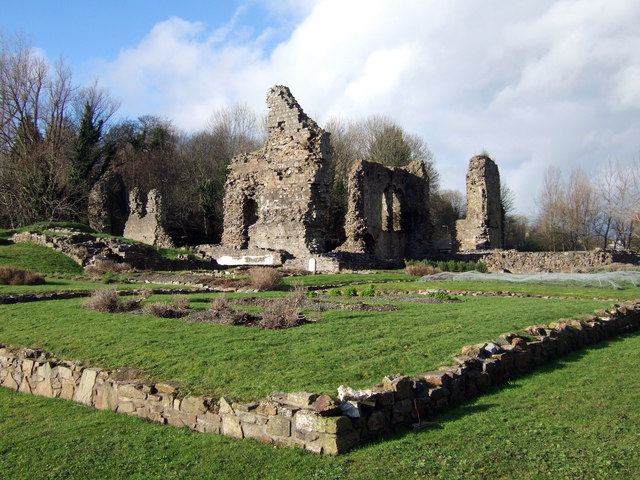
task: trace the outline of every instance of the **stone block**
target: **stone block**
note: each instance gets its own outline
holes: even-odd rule
[[[251,438],[266,443],[270,443],[274,441],[266,432],[266,426],[250,423],[241,423],[244,438]]]
[[[353,428],[351,421],[348,417],[344,416],[336,417],[324,417],[320,416],[314,412],[307,410],[300,410],[295,414],[293,422],[293,429],[296,430],[309,432],[336,433],[340,434],[352,430]]]
[[[243,433],[241,425],[238,419],[235,415],[227,414],[222,416],[222,434],[228,436],[241,439],[243,437]]]
[[[394,396],[396,401],[403,400],[412,397],[412,382],[410,377],[397,374],[386,376],[383,379],[383,386],[384,390],[392,391],[396,394]]]
[[[183,398],[180,406],[180,410],[182,413],[199,415],[204,413],[208,410],[208,406],[204,402],[203,396],[194,396],[188,395]]]
[[[360,437],[358,431],[353,431],[342,435],[328,434],[321,435],[322,449],[322,453],[329,455],[334,455],[346,452],[355,446],[358,442]]]
[[[269,435],[281,437],[287,437],[291,436],[291,420],[288,418],[280,416],[273,416],[269,418],[266,428],[266,431]]]
[[[117,408],[118,400],[117,388],[112,382],[105,382],[96,388],[93,403],[94,407],[101,410],[114,410]]]
[[[118,394],[121,398],[134,399],[139,399],[143,400],[146,399],[147,395],[146,393],[142,391],[142,386],[138,384],[124,383],[125,384],[120,383],[118,387]]]

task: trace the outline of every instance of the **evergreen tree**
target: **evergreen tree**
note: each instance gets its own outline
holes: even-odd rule
[[[94,107],[87,102],[85,106],[77,138],[75,151],[72,160],[71,180],[73,184],[79,185],[87,180],[93,167],[94,167],[100,158],[101,152],[99,146],[104,120],[96,120]]]

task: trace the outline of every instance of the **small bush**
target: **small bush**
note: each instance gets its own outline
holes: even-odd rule
[[[94,291],[91,295],[83,304],[83,308],[104,313],[114,313],[122,311],[125,311],[125,307],[115,288],[105,288]]]
[[[269,290],[274,290],[282,286],[282,273],[275,269],[267,267],[254,267],[249,270],[251,281],[251,285],[255,288],[262,291]]]
[[[177,294],[172,297],[171,304],[172,307],[179,310],[185,310],[190,308],[190,300],[188,296],[186,295],[181,294]]]
[[[434,266],[426,264],[415,264],[413,265],[408,265],[405,269],[405,273],[408,275],[417,276],[421,276],[432,275],[438,273],[440,273],[440,269]]]
[[[479,262],[475,265],[475,268],[478,272],[483,273],[488,273],[488,268],[485,263]]]
[[[259,324],[260,327],[266,329],[284,329],[294,327],[299,325],[306,320],[302,312],[306,295],[306,289],[300,285],[296,285],[292,291],[285,297],[280,299],[275,299],[265,306],[262,310],[262,317]]]
[[[343,296],[349,297],[353,297],[357,296],[357,291],[355,287],[353,286],[346,286],[342,291]]]
[[[31,270],[21,269],[9,265],[0,266],[0,284],[7,285],[40,285],[45,283],[44,277],[40,274]]]
[[[126,272],[130,272],[132,270],[130,265],[126,263],[120,263],[113,260],[104,259],[102,260],[98,260],[92,265],[85,267],[85,273],[92,275],[117,274]]]
[[[364,289],[359,292],[359,296],[362,297],[373,297],[377,295],[377,292],[375,291],[375,287],[372,283]]]
[[[342,296],[342,291],[338,288],[332,288],[328,291],[328,295],[331,296],[337,297]]]
[[[144,314],[151,315],[158,317],[165,318],[176,318],[182,316],[182,313],[163,302],[155,302],[144,305],[142,310]]]
[[[457,300],[457,298],[448,294],[448,293],[440,291],[436,291],[438,292],[431,292],[426,295],[426,296],[434,298],[439,300],[446,301],[450,301]]]
[[[240,325],[246,323],[247,319],[247,315],[233,308],[227,297],[224,295],[219,295],[214,298],[211,301],[208,309],[210,314],[216,319],[217,323],[228,325]]]

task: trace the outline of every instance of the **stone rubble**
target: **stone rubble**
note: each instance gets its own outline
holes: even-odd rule
[[[156,249],[148,245],[137,243],[129,243],[116,238],[100,238],[90,234],[69,230],[53,232],[55,234],[43,234],[35,232],[23,232],[15,234],[10,238],[14,242],[31,243],[47,247],[60,252],[66,255],[83,267],[93,265],[100,260],[111,260],[121,263],[127,263],[134,269],[173,270],[204,269],[215,269],[219,267],[214,260],[205,261],[193,258],[187,258],[171,260],[160,255]]]
[[[155,189],[151,189],[144,200],[138,188],[133,188],[129,194],[129,215],[124,228],[123,236],[146,244],[166,248],[175,248],[174,243],[168,234],[165,225],[166,221],[162,201],[162,197],[159,191]]]

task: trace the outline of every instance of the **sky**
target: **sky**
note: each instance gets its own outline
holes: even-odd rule
[[[636,0],[542,0],[515,2],[506,0],[259,0],[202,1],[132,0],[90,1],[2,0],[1,30],[5,35],[21,32],[52,62],[61,56],[73,69],[75,81],[86,86],[95,79],[121,102],[120,116],[160,115],[186,131],[202,130],[215,110],[240,103],[265,114],[265,94],[270,85],[287,84],[305,111],[321,125],[331,118],[361,119],[371,115],[389,116],[410,133],[421,136],[433,151],[443,188],[463,190],[469,157],[487,151],[499,166],[502,180],[514,192],[517,212],[532,217],[546,167],[555,166],[567,177],[573,168],[581,168],[593,178],[609,160],[627,164],[640,159],[640,3]]]

